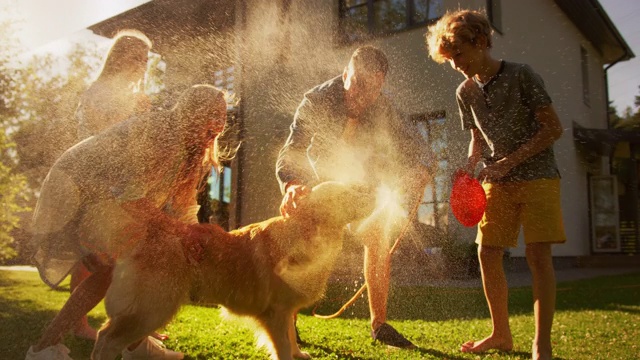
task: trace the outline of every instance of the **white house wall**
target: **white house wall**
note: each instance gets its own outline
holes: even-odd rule
[[[274,169],[277,152],[285,141],[293,114],[304,92],[313,86],[340,73],[357,45],[337,46],[332,42],[337,18],[337,0],[293,1],[289,23],[278,23],[273,2],[247,1],[247,24],[244,31],[245,45],[240,52],[244,66],[243,91],[245,135],[242,183],[241,223],[245,224],[276,215],[281,196],[275,178]],[[577,122],[586,127],[606,128],[606,107],[603,63],[597,52],[552,0],[502,0],[502,34],[495,33],[493,55],[512,61],[529,63],[544,79],[565,131],[555,148],[562,177],[562,204],[568,240],[566,244],[554,247],[554,256],[588,255],[590,249],[586,166],[582,155],[576,150],[572,135],[572,122]],[[421,28],[377,39],[371,43],[382,48],[390,58],[391,70],[384,90],[406,114],[418,114],[441,110],[446,111],[450,140],[450,160],[452,167],[462,164],[466,156],[468,134],[462,131],[454,96],[455,88],[464,79],[446,64],[440,65],[428,58],[424,41],[425,28]],[[590,106],[583,104],[580,53],[581,44],[587,49],[589,56]],[[468,7],[477,9],[484,7],[486,1],[444,1],[445,7],[452,9]],[[476,231],[452,223],[450,232],[471,242]],[[289,29],[289,53],[280,64],[277,42],[285,36]],[[512,254],[521,257],[524,252],[521,244]]]

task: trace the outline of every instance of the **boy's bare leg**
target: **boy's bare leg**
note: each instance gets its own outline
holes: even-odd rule
[[[368,296],[371,319],[371,326],[374,331],[376,329],[386,321],[388,295],[390,283],[390,268],[389,263],[390,257],[387,251],[378,245],[374,241],[369,242],[370,246],[365,246],[364,259],[365,263],[364,268],[365,281],[367,285]]]
[[[528,264],[532,274],[533,286],[535,329],[535,335],[532,348],[532,359],[537,360],[552,359],[551,332],[555,309],[556,295],[556,282],[551,251],[551,244],[545,243],[533,243],[526,246],[526,256]]]
[[[87,315],[84,315],[78,322],[75,326],[73,330],[73,335],[77,337],[95,341],[97,337],[97,330],[93,328],[89,325]],[[70,288],[71,294],[77,288],[79,284],[91,274],[82,263],[79,263],[72,273],[70,283]]]
[[[62,337],[76,326],[81,319],[103,299],[111,282],[112,270],[111,266],[106,266],[91,274],[77,286],[63,307],[46,329],[40,340],[32,349],[36,352],[40,351],[45,348],[58,344],[62,339]]]
[[[461,346],[460,351],[470,353],[478,353],[487,351],[493,349],[504,351],[511,351],[513,347],[512,335],[511,335],[508,316],[508,288],[502,262],[504,250],[500,247],[489,247],[480,245],[478,249],[478,253],[480,261],[483,286],[491,316],[493,329],[492,334],[481,340],[476,341],[472,340],[465,343]]]

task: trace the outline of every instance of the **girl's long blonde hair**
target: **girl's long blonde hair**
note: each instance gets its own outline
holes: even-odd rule
[[[150,51],[152,47],[152,42],[145,34],[140,31],[133,29],[125,29],[118,32],[114,37],[113,42],[107,53],[98,77],[117,75],[122,71],[123,67],[127,67],[128,54],[137,50],[144,51]]]

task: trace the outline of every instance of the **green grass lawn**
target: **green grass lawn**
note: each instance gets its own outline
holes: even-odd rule
[[[366,299],[361,299],[339,319],[324,320],[311,317],[308,310],[299,317],[299,330],[305,343],[301,347],[317,359],[530,359],[530,346],[533,335],[531,288],[512,288],[510,295],[511,324],[515,343],[514,351],[510,353],[490,353],[482,355],[466,355],[458,351],[459,345],[466,340],[487,335],[490,330],[488,314],[481,289],[414,287],[392,288],[389,306],[389,322],[420,347],[414,350],[390,350],[383,346],[372,344],[368,331],[368,315]],[[553,337],[557,359],[640,359],[640,273],[626,275],[603,277],[581,281],[560,283]],[[0,271],[0,359],[5,360],[24,359],[28,347],[38,339],[42,331],[68,297],[68,287],[58,291],[51,290],[40,281],[37,272]],[[184,306],[178,315],[164,331],[171,337],[166,343],[169,347],[187,353],[186,359],[267,359],[266,351],[255,348],[255,339],[250,326],[240,320],[224,319],[219,309],[190,306]],[[355,290],[351,287],[332,285],[318,313],[329,313],[338,308]],[[67,336],[64,343],[71,349],[71,356],[77,360],[89,358],[93,343]],[[104,307],[100,305],[90,313],[90,322],[97,327],[105,320]]]

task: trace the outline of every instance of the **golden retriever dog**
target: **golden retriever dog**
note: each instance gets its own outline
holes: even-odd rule
[[[92,355],[93,360],[113,360],[127,346],[144,338],[155,330],[167,324],[191,295],[197,302],[222,305],[233,314],[253,318],[266,334],[271,343],[272,359],[310,358],[309,354],[301,351],[295,340],[294,313],[317,302],[323,295],[335,260],[342,248],[342,233],[346,225],[369,216],[375,208],[375,191],[363,185],[326,182],[315,186],[310,194],[301,201],[296,212],[288,218],[277,217],[229,232],[216,227],[215,234],[205,245],[204,259],[196,265],[190,264],[184,254],[179,240],[171,236],[150,236],[138,244],[130,254],[119,259],[114,270],[112,283],[106,295],[105,306],[109,319],[100,330]]]

